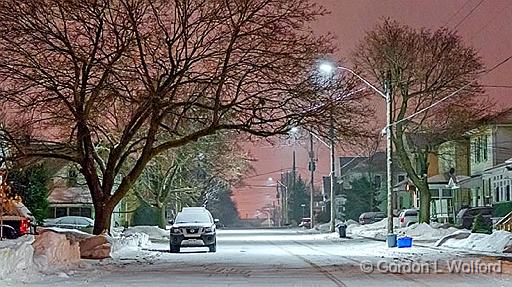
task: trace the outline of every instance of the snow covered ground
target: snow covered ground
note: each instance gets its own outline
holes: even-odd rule
[[[504,251],[510,246],[512,245],[512,233],[504,231],[494,231],[491,235],[485,234],[471,233],[468,238],[458,239],[449,239],[441,245],[444,248],[455,248],[459,249],[479,252],[500,253]]]
[[[218,234],[218,248],[216,253],[208,253],[206,248],[183,248],[183,253],[175,254],[169,253],[168,242],[160,241],[151,242],[145,249],[139,246],[127,245],[121,249],[120,256],[100,261],[87,261],[87,265],[63,273],[46,275],[38,280],[24,283],[14,281],[0,282],[0,286],[12,287],[89,286],[128,287],[135,286],[306,286],[467,286],[512,286],[509,275],[497,274],[402,274],[366,273],[361,270],[361,264],[376,264],[383,261],[389,264],[407,264],[412,262],[439,261],[454,259],[473,260],[468,255],[452,250],[442,250],[417,246],[403,249],[388,248],[384,242],[361,238],[341,239],[334,233],[305,234],[299,230],[220,230]]]

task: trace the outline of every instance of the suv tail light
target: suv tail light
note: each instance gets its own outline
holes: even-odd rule
[[[20,228],[19,229],[20,235],[29,233],[30,225],[28,220],[27,219],[23,219],[20,224]]]
[[[400,222],[403,223],[405,218],[404,217],[400,217]]]

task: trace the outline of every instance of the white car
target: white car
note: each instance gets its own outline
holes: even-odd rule
[[[66,216],[57,218],[45,220],[44,227],[56,227],[66,229],[76,229],[88,233],[92,233],[94,226],[94,222],[91,218],[79,216]]]
[[[418,223],[418,210],[416,209],[406,209],[401,212],[400,211],[399,217],[400,227],[407,227],[412,225],[413,224]]]

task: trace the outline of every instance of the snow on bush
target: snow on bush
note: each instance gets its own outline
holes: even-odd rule
[[[78,242],[72,242],[66,238],[66,234],[54,232],[55,231],[45,231],[37,236],[32,244],[34,252],[34,262],[39,270],[45,271],[51,268],[61,268],[70,266],[80,262],[80,251]]]
[[[134,250],[138,250],[144,247],[148,247],[150,243],[149,239],[149,235],[144,233],[135,233],[127,235],[124,234],[119,237],[108,237],[111,245],[111,256],[114,257],[117,255],[121,254],[126,251]]]
[[[17,239],[0,241],[0,280],[5,279],[8,277],[14,277],[20,274],[26,275],[27,271],[31,272],[35,269],[33,263],[33,259],[34,249],[32,245],[34,238],[33,236],[24,236]]]
[[[487,234],[473,233],[468,237],[464,239],[457,239],[451,238],[442,244],[442,247],[446,247],[462,249],[474,251],[487,252],[500,253],[504,252],[506,248],[512,244],[512,233],[505,231],[495,231],[489,235]]]
[[[123,233],[124,236],[140,233],[148,234],[150,239],[156,239],[158,240],[169,239],[170,237],[169,231],[162,229],[157,226],[133,226],[135,227],[130,227],[126,229]]]

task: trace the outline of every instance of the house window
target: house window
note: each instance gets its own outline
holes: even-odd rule
[[[479,137],[477,138],[476,149],[476,162],[481,162],[481,138]]]
[[[500,192],[500,191],[499,187],[496,187],[495,192],[495,202],[499,202],[500,200],[500,196],[499,198]]]
[[[56,218],[60,217],[67,216],[67,208],[65,207],[56,207],[55,210],[55,216]]]
[[[482,138],[482,150],[483,160],[486,161],[487,161],[488,157],[488,142],[487,135],[484,135]]]
[[[510,199],[511,196],[510,191],[510,185],[507,185],[506,188],[506,201],[510,201],[511,197]]]

